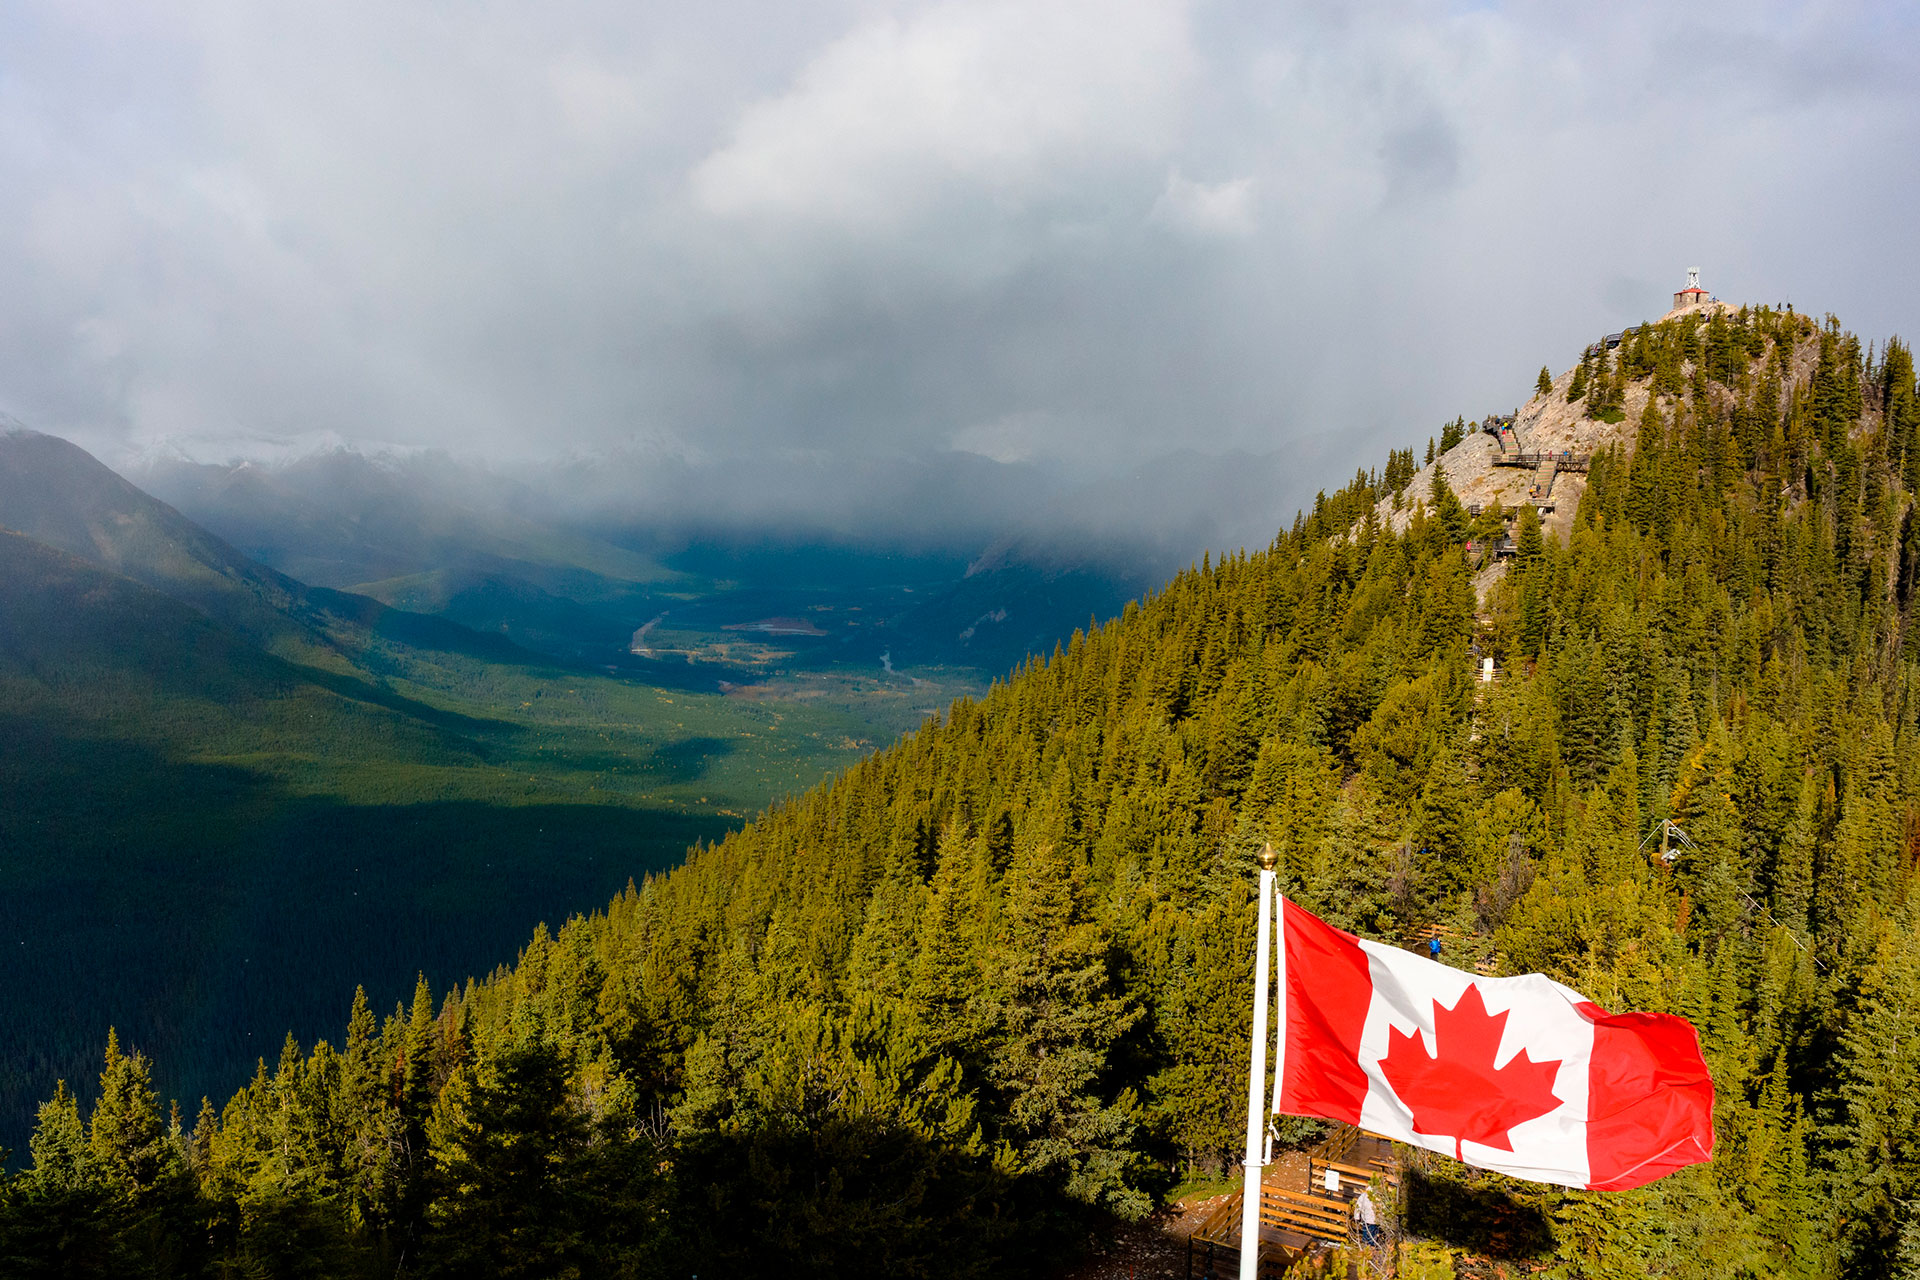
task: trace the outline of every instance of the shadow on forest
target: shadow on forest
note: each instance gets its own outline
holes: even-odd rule
[[[396,803],[362,804],[292,793],[275,780],[230,765],[187,763],[125,741],[65,737],[44,722],[0,716],[0,992],[0,1145],[22,1160],[35,1106],[64,1077],[84,1098],[93,1092],[107,1026],[156,1060],[156,1086],[191,1115],[202,1093],[221,1103],[250,1076],[256,1057],[276,1060],[284,1036],[340,1038],[355,984],[364,983],[377,1012],[411,994],[416,973],[426,973],[435,991],[513,960],[537,923],[603,907],[631,879],[678,863],[695,839],[713,839],[739,824],[720,817],[609,804],[407,801],[405,778],[395,781]]]
[[[718,692],[723,681],[746,686],[766,679],[769,670],[749,664],[706,660],[695,662],[682,657],[647,657],[630,653],[623,649],[611,655],[608,664],[619,677],[661,690],[706,693]],[[793,659],[787,659],[778,664],[781,670],[794,669],[806,665]]]
[[[658,748],[648,756],[649,770],[664,781],[678,783],[695,781],[705,776],[716,759],[733,753],[736,744],[729,740],[711,737],[690,737]]]
[[[391,1276],[403,1253],[408,1275],[716,1275],[828,1280],[856,1277],[989,1276],[1020,1280],[1059,1275],[1111,1221],[1038,1179],[1022,1179],[978,1145],[930,1139],[892,1103],[877,1107],[842,1073],[829,1089],[778,1090],[762,1100],[779,1104],[747,1124],[694,1130],[675,1137],[620,1121],[592,1126],[569,1105],[571,1055],[552,1045],[494,1046],[490,1069],[468,1094],[469,1135],[451,1139],[468,1174],[455,1188],[434,1187],[436,1200],[417,1238],[350,1223],[343,1205],[306,1182],[277,1185],[240,1205],[190,1181],[165,1181],[137,1202],[102,1184],[41,1189],[0,1201],[0,1253],[21,1277],[149,1274]]]
[[[360,677],[290,662],[289,667],[302,680],[325,689],[347,700],[375,705],[461,738],[461,745],[472,746],[466,739],[478,735],[510,737],[526,733],[524,726],[504,719],[484,719],[438,708],[404,696]]]
[[[1524,1259],[1548,1256],[1553,1250],[1552,1224],[1543,1210],[1491,1185],[1475,1186],[1423,1174],[1418,1169],[1408,1169],[1404,1197],[1407,1225],[1413,1233],[1498,1259]]]
[[[330,588],[307,586],[304,599],[310,606],[388,641],[417,649],[457,654],[486,662],[539,667],[549,665],[550,659],[521,646],[504,637],[470,629],[442,617],[394,608],[370,597]]]
[[[957,1144],[932,1142],[898,1119],[878,1112],[812,1107],[795,1098],[795,1113],[762,1125],[688,1135],[674,1153],[673,1170],[681,1201],[676,1208],[681,1259],[700,1274],[804,1277],[964,1275],[1029,1276],[1057,1274],[1093,1230],[1111,1227],[1081,1207],[1010,1176],[989,1158],[968,1154]]]

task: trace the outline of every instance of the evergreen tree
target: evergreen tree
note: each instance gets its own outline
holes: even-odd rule
[[[1435,466],[1430,480],[1429,499],[1440,536],[1451,546],[1465,542],[1469,529],[1469,519],[1465,509],[1449,485],[1443,468]]]
[[[31,1187],[40,1193],[71,1193],[98,1185],[100,1178],[92,1148],[74,1096],[61,1080],[53,1097],[40,1105],[37,1125],[29,1146],[32,1163],[26,1177]]]
[[[1415,818],[1419,852],[1415,868],[1416,896],[1423,916],[1469,887],[1474,869],[1471,826],[1473,791],[1454,752],[1444,747],[1434,755],[1418,797]],[[1409,918],[1408,925],[1419,922]]]
[[[929,1055],[945,1054],[970,1063],[975,1057],[982,1028],[980,959],[986,950],[986,921],[980,892],[991,861],[983,842],[964,840],[956,824],[949,824],[941,836],[935,876],[920,919],[916,952],[905,995]]]
[[[1516,521],[1515,544],[1515,559],[1518,570],[1524,573],[1531,570],[1539,564],[1544,554],[1544,542],[1538,509],[1533,503],[1526,503],[1521,506]]]
[[[170,1171],[178,1155],[169,1144],[150,1080],[150,1063],[141,1053],[122,1054],[116,1033],[110,1028],[100,1080],[101,1095],[92,1112],[89,1128],[91,1163],[103,1180],[126,1194],[137,1196],[151,1190]]]
[[[1082,918],[1071,871],[1063,854],[1053,844],[1029,848],[1012,869],[1005,935],[998,951],[993,979],[997,1028],[989,1076],[1004,1100],[1005,1128],[1025,1169],[1059,1183],[1069,1197],[1132,1219],[1146,1215],[1152,1201],[1139,1183],[1145,1171],[1132,1142],[1143,1118],[1138,1096],[1132,1088],[1104,1097],[1101,1090],[1112,1048],[1141,1015],[1115,992],[1100,937]]]
[[[430,1122],[433,1197],[422,1248],[421,1274],[465,1277],[485,1274],[506,1280],[563,1275],[645,1274],[658,1259],[664,1222],[655,1199],[651,1152],[623,1133],[617,1120],[596,1130],[569,1090],[565,1062],[552,1047],[507,1047],[451,1080]]]

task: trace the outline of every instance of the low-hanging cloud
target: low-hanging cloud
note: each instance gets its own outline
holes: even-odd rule
[[[347,0],[317,7],[192,0],[162,9],[52,1],[8,6],[0,25],[0,407],[96,446],[330,434],[512,457],[650,448],[711,459],[923,455],[949,449],[1117,474],[1170,451],[1274,453],[1303,443],[1340,466],[1309,489],[1459,413],[1509,406],[1542,362],[1564,367],[1591,333],[1656,313],[1688,264],[1722,296],[1836,311],[1872,336],[1912,326],[1920,33],[1905,6],[1274,4],[1129,0],[947,3],[426,5]]]

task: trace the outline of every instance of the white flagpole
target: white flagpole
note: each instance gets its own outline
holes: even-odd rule
[[[1241,1230],[1240,1280],[1257,1280],[1263,1155],[1268,995],[1276,855],[1269,843],[1259,855],[1259,907],[1254,990],[1254,1001]]]
[[[1276,1029],[1275,1038],[1271,1115],[1282,1114],[1282,1098],[1286,1064],[1289,1005],[1286,942],[1285,901],[1283,893],[1276,886],[1274,897],[1275,992],[1273,998]]]

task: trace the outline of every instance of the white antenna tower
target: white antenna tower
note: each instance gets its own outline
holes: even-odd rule
[[[1696,266],[1687,268],[1687,289],[1691,290],[1699,288],[1699,278],[1700,268]]]

